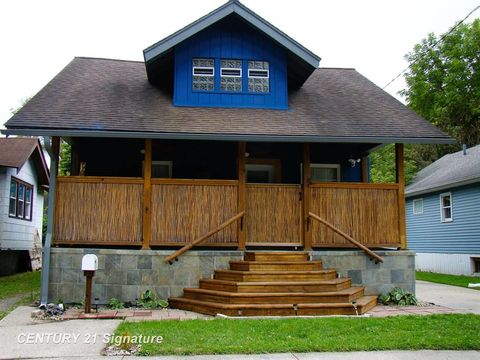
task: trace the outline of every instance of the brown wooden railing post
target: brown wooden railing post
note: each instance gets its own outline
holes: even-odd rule
[[[368,183],[369,181],[369,177],[368,158],[368,154],[367,156],[363,156],[361,159],[362,180],[362,182]]]
[[[309,225],[310,220],[309,216],[310,208],[311,193],[310,188],[311,177],[310,164],[310,144],[304,142],[303,157],[303,177],[302,182],[303,190],[302,188],[303,196],[302,198],[303,202],[302,233],[304,248],[306,250],[312,250],[312,240],[311,233]]]
[[[406,236],[406,230],[405,197],[405,186],[404,163],[404,144],[395,144],[396,166],[396,181],[398,184],[398,222],[400,242],[400,249],[407,249]]]
[[[152,155],[152,139],[145,139],[144,174],[143,178],[144,180],[143,213],[143,236],[142,249],[150,249],[151,235],[151,177]]]
[[[245,212],[246,183],[245,162],[246,142],[239,142],[238,147],[237,161],[238,179],[238,203],[237,212],[240,213]],[[242,217],[238,223],[237,228],[238,250],[245,250],[246,246],[246,231],[245,217]]]

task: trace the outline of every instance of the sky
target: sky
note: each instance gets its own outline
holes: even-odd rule
[[[76,56],[80,56],[135,60],[143,60],[142,50],[223,4],[227,0],[178,0],[172,1],[154,0],[0,0],[0,129],[11,116],[11,109],[19,107],[23,100],[34,95],[44,86]],[[353,67],[380,87],[384,86],[408,65],[403,56],[431,32],[443,34],[479,4],[480,0],[253,0],[241,0],[242,3],[322,58],[320,67]],[[397,93],[405,86],[403,77],[384,89],[401,100]],[[470,22],[476,17],[480,17],[479,10],[466,21]]]

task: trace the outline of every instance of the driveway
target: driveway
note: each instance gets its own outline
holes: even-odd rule
[[[429,282],[421,281],[416,281],[416,297],[420,300],[429,302],[456,310],[463,313],[471,313],[480,314],[480,291],[478,290]]]

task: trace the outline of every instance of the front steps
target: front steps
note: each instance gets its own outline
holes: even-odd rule
[[[323,269],[321,261],[309,261],[307,252],[246,252],[244,261],[230,261],[230,270],[216,270],[213,279],[200,279],[200,288],[185,288],[183,297],[169,299],[171,307],[212,315],[222,314],[229,316],[284,316],[307,315],[360,315],[374,307],[377,302],[377,296],[364,296],[364,287],[352,287],[350,278],[336,278],[336,271],[332,269]]]

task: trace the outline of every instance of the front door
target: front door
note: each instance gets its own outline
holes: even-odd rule
[[[300,184],[281,184],[281,165],[279,160],[248,159],[245,166],[246,176],[246,213],[245,218],[247,245],[254,246],[302,246],[301,232],[302,228],[302,189]]]

